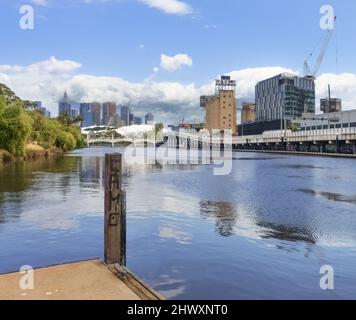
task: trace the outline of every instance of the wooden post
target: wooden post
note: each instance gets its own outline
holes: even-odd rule
[[[104,255],[106,264],[118,264],[124,266],[126,265],[126,193],[121,189],[122,169],[122,155],[118,153],[113,154],[105,154],[105,217],[104,221],[105,225],[104,232]]]

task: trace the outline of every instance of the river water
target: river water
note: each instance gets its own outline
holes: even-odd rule
[[[136,274],[169,299],[356,299],[356,160],[248,153],[233,153],[232,173],[226,176],[215,176],[211,165],[126,165],[124,169],[124,185],[127,191],[128,244],[127,253],[127,265]],[[104,154],[114,149],[99,147],[76,151],[62,158],[12,164],[0,169],[0,273],[16,271],[23,265],[37,267],[103,256],[103,176]],[[320,288],[320,268],[326,265],[334,267],[334,290],[325,291]]]

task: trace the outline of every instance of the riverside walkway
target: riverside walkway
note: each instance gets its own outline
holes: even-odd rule
[[[113,265],[108,266],[98,260],[90,260],[36,269],[33,272],[33,289],[22,289],[20,283],[27,274],[15,273],[0,275],[0,300],[159,300],[163,299],[160,295],[140,280],[125,268]]]

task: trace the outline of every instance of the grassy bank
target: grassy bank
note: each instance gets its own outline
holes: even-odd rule
[[[13,155],[9,152],[6,150],[0,149],[0,163],[9,163],[13,162],[22,161],[33,160],[60,156],[64,154],[63,150],[59,148],[55,148],[45,149],[43,147],[36,145],[38,146],[31,144],[29,144],[25,146],[26,153],[22,156],[17,156]]]

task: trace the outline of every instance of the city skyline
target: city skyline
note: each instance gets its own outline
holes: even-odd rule
[[[151,113],[144,114],[143,116],[138,116],[130,106],[117,104],[114,102],[107,101],[103,103],[95,102],[83,102],[79,103],[71,99],[66,90],[58,103],[58,115],[62,115],[64,114],[68,115],[73,119],[80,115],[82,118],[81,123],[81,127],[99,126],[108,125],[119,127],[124,126],[148,124],[154,125],[154,115]],[[42,101],[32,101],[36,108],[42,110],[46,116],[50,117],[50,113],[46,109],[42,107]],[[143,112],[139,112],[140,115]]]
[[[79,103],[71,99],[66,91],[65,91],[62,98],[58,103],[58,115],[68,114],[73,119],[80,115],[82,118],[81,123],[81,127],[102,126],[113,126],[117,127],[146,124],[154,125],[154,115],[150,112],[140,116],[129,106],[116,104],[115,102],[107,101],[103,103],[97,102],[83,102]],[[43,107],[41,101],[32,101],[32,104],[42,111],[47,117],[50,117],[50,113]],[[138,113],[142,115],[142,112]]]
[[[178,122],[182,119],[198,122],[203,120],[204,115],[199,106],[199,97],[212,91],[214,80],[222,74],[230,75],[237,83],[237,96],[239,101],[254,101],[254,87],[257,82],[284,72],[289,72],[302,75],[303,61],[324,33],[319,26],[320,15],[319,10],[324,1],[295,3],[275,0],[267,3],[240,1],[226,1],[222,7],[215,1],[208,1],[203,4],[193,0],[168,2],[180,2],[178,6],[160,6],[158,0],[156,6],[148,5],[151,1],[114,1],[85,3],[81,1],[38,1],[31,1],[35,11],[35,29],[25,31],[18,27],[20,1],[4,2],[0,16],[5,33],[4,42],[10,49],[2,54],[0,65],[0,81],[10,86],[22,98],[30,100],[41,100],[55,117],[58,101],[65,90],[78,102],[97,101],[113,101],[118,104],[128,104],[143,110],[143,114],[153,112],[159,120],[167,123]],[[342,98],[345,111],[356,106],[356,66],[352,56],[356,45],[347,39],[355,25],[350,8],[356,6],[352,1],[339,2],[329,1],[338,17],[337,28],[316,81],[316,101],[327,96],[329,82],[334,96]],[[87,22],[85,26],[74,28],[76,18]],[[58,27],[60,18],[68,22]],[[144,27],[140,19],[150,22]],[[185,37],[187,27],[190,31],[189,37]],[[130,23],[130,17],[135,17],[134,23]],[[19,50],[22,45],[27,50]],[[219,46],[212,45],[218,41]]]

